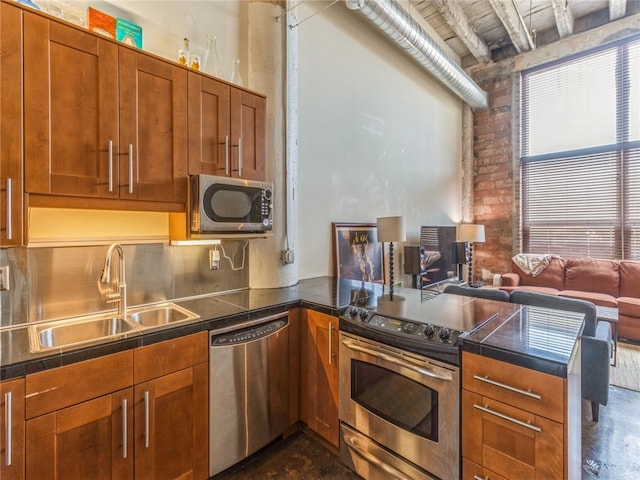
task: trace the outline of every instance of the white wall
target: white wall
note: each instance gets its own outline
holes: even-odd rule
[[[364,21],[360,14],[349,10],[340,2],[298,26],[299,52],[299,212],[300,278],[331,274],[331,222],[375,222],[378,216],[405,215],[407,226],[407,244],[418,244],[420,225],[453,225],[461,219],[461,140],[462,102]],[[299,20],[318,11],[330,2],[306,2],[298,11]]]

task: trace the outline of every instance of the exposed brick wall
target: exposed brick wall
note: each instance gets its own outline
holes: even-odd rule
[[[513,156],[516,149],[513,144],[517,137],[513,123],[513,95],[514,91],[511,71],[497,71],[489,74],[487,78],[477,83],[489,94],[489,108],[474,113],[474,139],[473,143],[474,163],[474,190],[473,209],[474,223],[485,225],[486,242],[474,244],[473,260],[474,278],[491,282],[495,273],[502,273],[510,271],[510,260],[513,255],[514,245],[517,241],[514,236],[517,232],[518,210]]]

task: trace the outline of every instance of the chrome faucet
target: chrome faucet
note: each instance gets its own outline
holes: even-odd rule
[[[107,284],[111,283],[111,277],[110,273],[111,269],[111,263],[114,250],[117,251],[119,259],[116,279],[117,291],[108,290],[105,296],[107,303],[118,302],[118,314],[121,318],[125,318],[127,309],[126,294],[125,269],[125,259],[122,247],[117,243],[111,245],[108,249],[102,273],[99,282]]]

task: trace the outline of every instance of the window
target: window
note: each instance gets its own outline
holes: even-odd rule
[[[521,223],[523,251],[530,253],[553,253],[568,257],[584,256],[596,258],[640,260],[640,37],[635,37],[558,62],[522,72],[521,85],[521,178],[522,212]]]

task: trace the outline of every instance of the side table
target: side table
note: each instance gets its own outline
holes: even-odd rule
[[[612,365],[616,366],[617,352],[618,328],[618,321],[619,313],[617,308],[600,306],[596,306],[597,321],[603,321],[607,322],[611,324],[612,332],[613,345],[612,358],[613,362]]]

